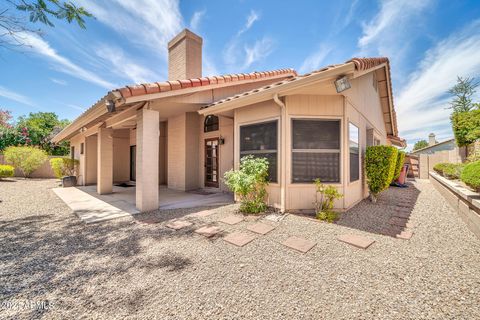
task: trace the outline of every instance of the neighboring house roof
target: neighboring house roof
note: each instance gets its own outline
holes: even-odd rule
[[[379,98],[387,98],[389,107],[391,130],[391,132],[388,132],[390,140],[397,145],[404,147],[406,146],[405,140],[398,137],[397,121],[396,114],[393,102],[390,67],[388,58],[384,57],[378,57],[374,58],[353,58],[342,64],[334,65],[329,66],[312,72],[287,79],[259,88],[255,89],[229,97],[222,99],[204,107],[201,109],[205,109],[227,104],[239,100],[264,93],[270,93],[287,86],[293,86],[297,83],[307,83],[315,78],[319,78],[324,74],[330,73],[332,71],[338,70],[338,74],[345,72],[344,68],[352,65],[356,71],[365,71],[382,66],[385,66],[386,74],[385,92],[388,92],[387,96]]]
[[[181,95],[188,92],[195,91],[209,90],[209,89],[269,80],[273,81],[277,78],[285,78],[297,76],[296,70],[290,68],[267,71],[213,76],[198,78],[149,83],[127,86],[113,90],[109,92],[78,117],[74,121],[55,136],[51,141],[58,142],[67,139],[73,134],[94,120],[104,120],[131,106],[125,103],[130,103],[128,100],[137,98],[137,100],[142,101],[149,100],[149,97],[168,95],[168,96]],[[119,103],[115,113],[106,113],[105,102],[111,100]]]
[[[456,141],[455,140],[455,138],[452,138],[435,144],[434,145],[430,145],[426,147],[409,152],[412,154],[420,153],[429,149],[440,146],[441,145],[452,142]]]

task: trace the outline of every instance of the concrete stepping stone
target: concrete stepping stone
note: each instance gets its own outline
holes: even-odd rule
[[[407,222],[406,225],[407,228],[412,229],[416,226],[411,222]]]
[[[192,223],[187,221],[181,220],[178,220],[171,222],[166,225],[166,227],[176,230],[179,230],[183,228],[188,227],[192,225]]]
[[[351,245],[362,249],[367,249],[370,245],[374,243],[375,241],[365,237],[357,235],[345,234],[347,235],[342,235],[337,238],[340,241]]]
[[[293,236],[283,242],[283,246],[284,245],[295,250],[305,253],[307,252],[311,249],[316,245],[316,242]]]
[[[413,232],[409,231],[403,231],[399,234],[395,236],[400,239],[407,240],[411,239],[413,235]]]
[[[237,246],[242,247],[252,241],[256,238],[255,236],[250,234],[239,232],[234,232],[224,237],[223,239],[227,242]]]
[[[263,223],[260,222],[247,226],[247,229],[251,231],[259,234],[264,235],[273,230],[277,227],[273,226]]]
[[[190,214],[189,216],[194,217],[206,217],[214,214],[215,212],[211,210],[202,210],[204,211],[200,211],[195,213]]]
[[[243,217],[242,217],[235,215],[230,215],[218,221],[220,222],[231,225],[233,225],[243,221],[244,220]]]
[[[219,227],[213,226],[205,226],[195,230],[195,233],[202,235],[208,238],[212,237],[221,232],[222,231]]]

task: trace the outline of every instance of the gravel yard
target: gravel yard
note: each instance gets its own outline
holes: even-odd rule
[[[343,217],[338,224],[322,223],[291,214],[276,225],[276,229],[243,247],[237,247],[226,242],[219,236],[209,239],[194,233],[194,229],[210,223],[220,226],[226,233],[243,229],[254,221],[252,217],[233,226],[215,222],[235,211],[235,204],[214,209],[216,213],[206,217],[183,217],[196,209],[164,211],[89,225],[84,225],[50,189],[58,185],[54,180],[19,180],[12,182],[0,182],[0,260],[0,318],[34,318],[57,319],[78,318],[203,319],[368,319],[480,319],[480,243],[427,180],[414,182],[410,195],[417,198],[410,219],[415,224],[414,235],[409,241],[379,234],[384,222],[377,226],[369,204],[361,203]],[[374,244],[366,250],[358,249],[336,240],[337,236],[348,233],[362,235],[375,240]],[[304,255],[280,244],[291,235],[314,241],[318,244]],[[167,220],[180,217],[193,222],[192,226],[176,231],[166,228]],[[389,198],[406,191],[393,188],[380,197],[376,214],[381,215]],[[52,305],[49,310],[26,309],[17,303],[49,301]]]

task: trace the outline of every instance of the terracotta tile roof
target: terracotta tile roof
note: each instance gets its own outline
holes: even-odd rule
[[[367,70],[369,69],[377,66],[384,63],[389,63],[389,61],[387,57],[374,57],[372,58],[353,58],[347,61],[346,63],[352,62],[355,64],[355,68],[358,70]]]
[[[283,75],[288,76],[297,76],[296,70],[291,69],[278,69],[278,70],[259,72],[245,73],[214,76],[198,78],[151,83],[127,86],[114,90],[120,93],[123,98],[148,94],[164,92],[178,90],[186,88],[196,87],[220,84],[234,82],[268,79],[269,78]]]

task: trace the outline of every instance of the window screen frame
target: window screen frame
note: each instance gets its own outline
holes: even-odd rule
[[[255,125],[272,122],[276,122],[277,126],[276,125],[277,131],[277,150],[276,148],[277,166],[276,171],[277,177],[276,181],[269,181],[269,186],[279,186],[281,178],[281,151],[281,122],[279,117],[268,118],[259,120],[249,121],[239,123],[236,127],[238,133],[236,141],[238,147],[234,148],[238,151],[238,158],[237,162],[239,167],[242,156],[242,152],[246,152],[241,150],[241,128],[245,126]]]
[[[348,152],[348,184],[352,184],[356,183],[360,181],[362,176],[361,165],[362,160],[361,157],[361,134],[359,125],[353,121],[349,119],[347,129],[347,134],[348,140],[347,138]],[[356,127],[356,128],[358,132],[358,143],[357,141],[358,147],[358,179],[351,181],[350,158],[350,124]]]
[[[289,151],[290,173],[288,179],[290,185],[295,186],[310,186],[315,182],[295,182],[293,172],[293,156],[294,150],[299,150],[296,152],[301,152],[300,150],[306,150],[304,149],[294,149],[293,146],[294,134],[293,127],[293,123],[295,120],[318,121],[337,121],[339,124],[339,149],[322,149],[326,151],[317,153],[331,153],[331,151],[338,151],[339,157],[339,178],[337,182],[325,182],[325,184],[338,186],[344,184],[343,180],[344,174],[344,168],[343,170],[344,162],[344,121],[343,117],[339,116],[289,116],[289,132],[290,130],[289,137]],[[318,149],[309,149],[312,150],[320,150]]]

